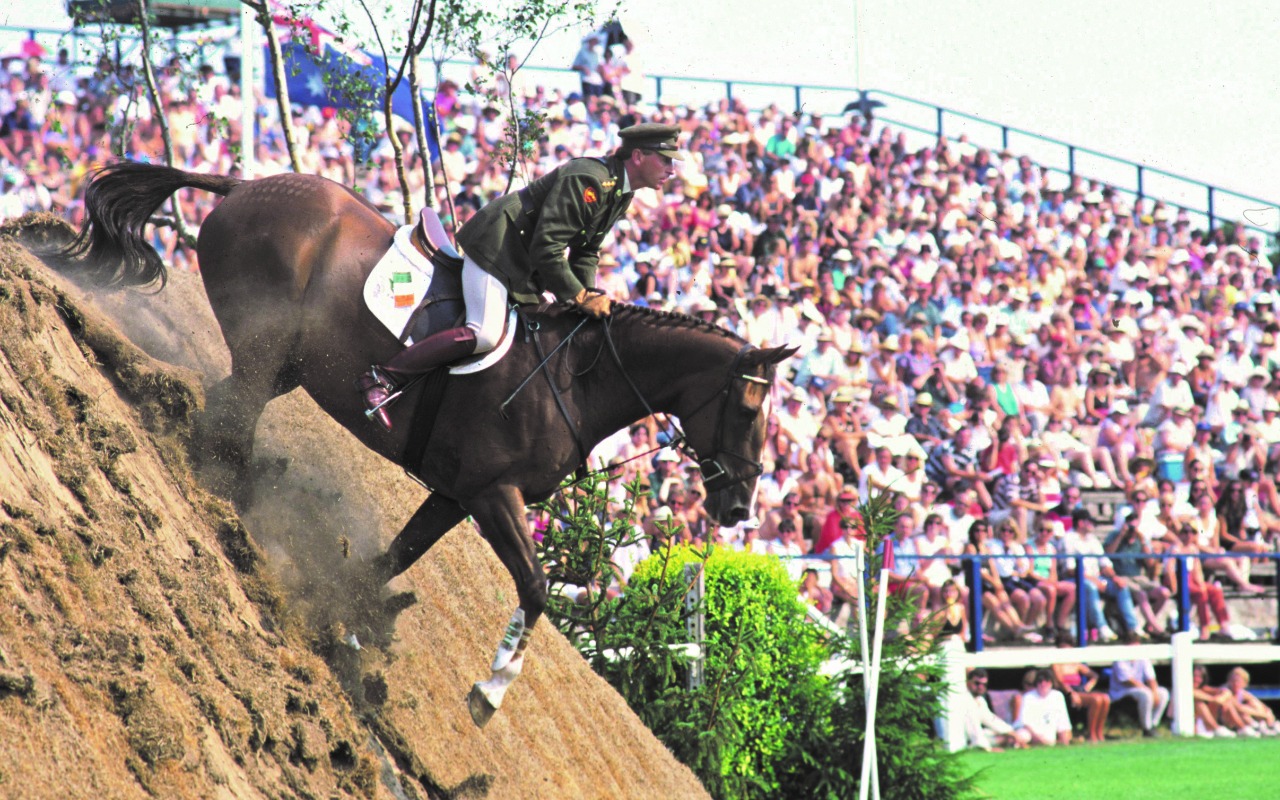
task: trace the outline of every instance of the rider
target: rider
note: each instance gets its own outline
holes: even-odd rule
[[[383,405],[409,380],[436,367],[495,347],[505,325],[509,298],[519,304],[537,304],[546,290],[558,300],[573,302],[589,315],[601,319],[611,313],[611,300],[593,287],[601,242],[616,221],[624,215],[637,188],[658,188],[673,175],[679,127],[643,122],[620,130],[621,144],[613,156],[573,158],[519,191],[495,200],[476,213],[456,234],[464,253],[463,282],[466,325],[439,331],[404,349],[384,365],[374,365],[358,382],[371,416],[388,431],[392,425]]]

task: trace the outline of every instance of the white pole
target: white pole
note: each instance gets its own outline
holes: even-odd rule
[[[257,56],[255,12],[247,5],[241,4],[240,9],[241,51],[240,68],[240,90],[242,104],[241,123],[241,172],[244,179],[252,179],[255,168],[255,150],[256,136],[255,132],[256,98],[254,75]]]
[[[858,593],[857,604],[864,690],[864,700],[867,705],[869,719],[872,702],[872,674],[873,666],[872,655],[869,643],[867,609],[864,595],[867,587],[866,579],[866,556],[865,543],[855,553],[856,563],[855,567],[858,583]],[[867,800],[870,786],[866,775],[867,755],[873,744],[869,727],[864,727],[866,737],[860,785],[860,800]]]
[[[946,692],[943,712],[948,752],[957,752],[964,749],[967,743],[965,730],[961,720],[960,702],[962,698],[961,692],[967,691],[965,683],[964,645],[955,637],[948,637],[943,643],[943,651]]]
[[[865,575],[866,571],[865,545],[855,552],[855,571],[857,578],[858,593],[857,604],[857,616],[859,631],[862,666],[862,675],[864,686],[864,697],[870,695],[871,665],[871,654],[869,643],[866,607],[864,594],[866,589]]]
[[[876,615],[876,621],[870,683],[870,692],[867,697],[866,742],[864,749],[860,788],[860,800],[866,800],[874,785],[874,799],[879,800],[878,767],[876,760],[875,733],[875,713],[878,696],[879,674],[881,666],[887,586],[889,571],[881,568],[879,580]],[[890,548],[892,543],[885,539],[885,545]]]
[[[1172,635],[1172,691],[1173,727],[1178,735],[1186,737],[1194,736],[1196,727],[1194,713],[1193,678],[1193,668],[1192,633],[1181,631]]]

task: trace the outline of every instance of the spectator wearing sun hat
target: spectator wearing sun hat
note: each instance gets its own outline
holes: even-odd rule
[[[1229,379],[1232,385],[1236,387],[1244,387],[1247,383],[1249,374],[1254,370],[1255,366],[1252,359],[1246,350],[1244,332],[1237,330],[1232,330],[1226,335],[1227,347],[1226,352],[1220,355],[1217,361],[1218,374],[1220,379]]]
[[[816,346],[804,355],[797,367],[793,383],[799,387],[811,387],[818,390],[827,390],[834,386],[844,369],[844,356],[835,345],[834,337],[829,329],[824,327],[818,333]]]
[[[1178,362],[1171,365],[1164,378],[1152,392],[1147,411],[1141,423],[1143,427],[1155,428],[1170,416],[1170,409],[1180,406],[1192,407],[1195,403],[1187,377],[1188,371],[1187,365]]]

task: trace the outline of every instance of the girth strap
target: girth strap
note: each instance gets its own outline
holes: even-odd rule
[[[449,380],[449,372],[447,368],[434,369],[417,379],[421,381],[422,388],[416,408],[411,418],[409,433],[401,458],[403,468],[414,478],[425,485],[425,480],[421,474],[424,459],[438,416],[445,389]]]

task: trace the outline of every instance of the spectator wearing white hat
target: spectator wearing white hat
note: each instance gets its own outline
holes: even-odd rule
[[[811,388],[823,391],[831,390],[844,370],[844,356],[835,345],[834,337],[831,331],[824,327],[818,334],[816,346],[805,355],[796,369],[794,384],[798,387]]]
[[[1195,364],[1200,355],[1209,347],[1203,336],[1205,329],[1203,322],[1194,314],[1188,313],[1179,317],[1176,324],[1170,332],[1172,338],[1175,345],[1174,363],[1183,363],[1190,366]]]
[[[803,389],[798,387],[789,392],[781,407],[776,411],[780,426],[795,442],[810,443],[820,430],[821,422],[810,408],[811,396]]]
[[[1264,443],[1268,450],[1268,458],[1273,460],[1280,457],[1280,401],[1274,396],[1270,396],[1264,402],[1262,410],[1262,420],[1256,424],[1259,439]]]
[[[1188,369],[1187,365],[1181,362],[1175,362],[1168,370],[1165,376],[1152,393],[1147,412],[1142,421],[1142,427],[1157,427],[1171,416],[1171,409],[1178,407],[1191,407],[1195,404],[1187,377]]]
[[[1243,378],[1237,384],[1234,371],[1224,375],[1219,371],[1218,379],[1210,391],[1206,402],[1204,419],[1209,423],[1224,441],[1229,442],[1234,435],[1232,424],[1235,413],[1242,402],[1237,390],[1245,384]]]
[[[1219,379],[1229,379],[1233,386],[1242,387],[1246,385],[1250,374],[1255,370],[1255,364],[1245,349],[1245,334],[1239,330],[1232,330],[1226,335],[1227,349],[1218,359],[1217,364]]]
[[[1181,466],[1184,454],[1193,443],[1195,436],[1195,422],[1192,418],[1193,404],[1186,402],[1175,405],[1169,409],[1169,416],[1157,428],[1153,443],[1153,448],[1158,463],[1161,467],[1162,475],[1176,481],[1181,480]],[[1168,458],[1178,464],[1177,477],[1164,473],[1164,467]]]
[[[1255,366],[1248,374],[1244,388],[1239,391],[1242,400],[1250,407],[1248,416],[1251,421],[1258,421],[1262,419],[1262,413],[1267,399],[1272,396],[1267,385],[1270,381],[1270,375],[1266,369]]]

